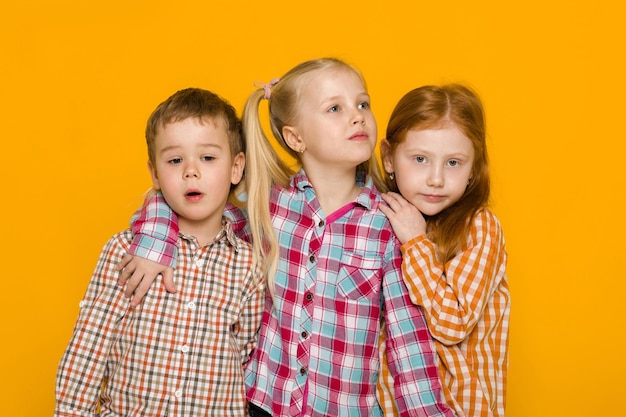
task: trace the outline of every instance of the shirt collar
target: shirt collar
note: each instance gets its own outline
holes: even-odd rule
[[[222,218],[222,227],[220,231],[214,239],[209,245],[217,242],[224,241],[231,245],[237,252],[240,248],[240,242],[236,236],[232,228],[232,224],[230,219],[224,216]],[[179,237],[186,240],[198,242],[194,236],[186,235],[179,231]]]
[[[378,192],[374,186],[372,178],[364,172],[362,171],[356,173],[355,183],[361,188],[361,190],[356,199],[355,203],[360,205],[369,210],[377,207],[377,200]],[[312,186],[304,170],[300,169],[291,179],[291,185],[301,191],[303,191],[308,187],[312,187]]]

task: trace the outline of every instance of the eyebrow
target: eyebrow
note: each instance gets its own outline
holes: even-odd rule
[[[323,105],[327,105],[331,102],[335,102],[346,99],[343,95],[338,95],[334,96],[328,97],[322,99],[321,102]],[[357,100],[368,99],[369,101],[370,97],[370,96],[367,92],[363,91],[363,92],[357,94],[356,96]]]
[[[223,149],[224,147],[218,144],[210,143],[203,143],[198,145],[199,148],[210,148]],[[163,153],[168,151],[175,150],[182,148],[184,146],[178,145],[172,145],[164,147],[160,151],[159,149],[159,153]]]
[[[406,149],[408,153],[415,154],[421,154],[430,155],[434,152],[426,148],[422,147],[407,147]],[[470,153],[462,152],[452,152],[442,155],[447,158],[464,157],[470,158]]]

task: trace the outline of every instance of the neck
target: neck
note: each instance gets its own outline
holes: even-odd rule
[[[214,239],[220,231],[222,226],[222,216],[220,212],[218,216],[212,218],[199,221],[195,221],[179,217],[179,229],[181,233],[195,237],[201,247],[206,245],[213,241]]]
[[[346,170],[327,172],[329,171],[322,172],[316,171],[310,172],[305,169],[307,175],[315,190],[316,195],[324,212],[328,215],[349,203],[354,201],[360,192],[360,188],[356,184],[356,168]]]

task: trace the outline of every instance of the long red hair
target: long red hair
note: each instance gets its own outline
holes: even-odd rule
[[[386,139],[389,145],[388,152],[392,155],[398,145],[404,141],[408,132],[414,130],[441,128],[452,125],[458,128],[471,140],[474,150],[474,157],[471,180],[464,194],[456,203],[437,214],[427,218],[427,231],[431,239],[437,246],[438,258],[444,263],[453,258],[466,244],[470,224],[473,217],[479,210],[488,204],[490,189],[490,181],[486,143],[485,120],[482,103],[477,94],[468,87],[458,84],[450,84],[441,86],[423,86],[408,92],[398,103],[391,114],[386,133]],[[393,178],[386,178],[386,184],[390,190],[398,192],[397,184]]]

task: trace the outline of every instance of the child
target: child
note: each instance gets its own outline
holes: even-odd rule
[[[505,271],[507,257],[501,227],[496,217],[487,207],[490,188],[483,110],[480,100],[469,88],[459,85],[446,85],[441,87],[428,86],[415,89],[404,96],[393,110],[387,129],[387,135],[381,146],[384,168],[389,175],[387,183],[392,192],[382,195],[389,207],[381,207],[390,220],[396,234],[402,243],[403,273],[412,300],[423,309],[431,332],[434,338],[440,362],[439,368],[446,399],[459,416],[504,417],[510,296]]]
[[[57,378],[55,416],[78,416],[95,415],[98,409],[100,416],[140,415],[145,416],[243,416],[247,411],[242,364],[247,361],[254,344],[264,305],[264,279],[254,262],[250,244],[235,237],[229,222],[222,214],[232,186],[241,180],[245,162],[241,125],[233,107],[211,92],[199,89],[187,89],[178,92],[159,105],[148,120],[146,135],[149,157],[149,168],[155,190],[159,190],[177,216],[180,233],[177,240],[178,258],[174,278],[178,292],[172,295],[159,286],[133,310],[117,282],[116,266],[129,248],[132,238],[131,230],[126,230],[112,237],[104,248],[86,292],[72,337],[60,363]]]
[[[433,345],[420,309],[412,303],[401,277],[399,244],[387,219],[379,209],[382,202],[374,184],[382,185],[377,162],[373,154],[377,135],[376,124],[363,78],[354,68],[337,59],[320,59],[302,63],[277,80],[253,92],[247,102],[243,117],[248,149],[247,187],[249,220],[256,251],[267,255],[269,265],[268,286],[269,292],[257,346],[245,371],[252,416],[378,416],[382,414],[376,398],[376,384],[379,368],[379,321],[382,315],[387,324],[390,369],[396,380],[395,393],[400,413],[407,416],[451,416],[452,412],[443,401],[437,376]],[[263,99],[268,99],[271,127],[275,138],[301,165],[302,169],[293,173],[279,158],[263,131],[258,107]]]

